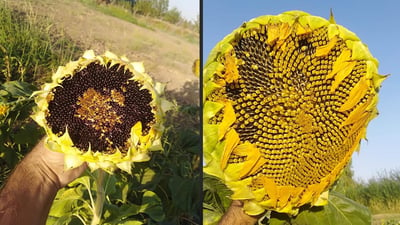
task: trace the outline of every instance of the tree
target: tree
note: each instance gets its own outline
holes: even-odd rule
[[[163,18],[167,21],[171,23],[176,24],[179,22],[180,22],[181,18],[181,12],[175,7],[172,8],[172,9],[166,12]]]
[[[162,18],[164,14],[168,11],[169,1],[170,0],[136,0],[134,6],[134,12],[147,16],[152,16],[160,18]]]
[[[157,17],[161,18],[164,14],[168,12],[169,2],[169,0],[153,0],[153,8],[155,8],[156,14]]]

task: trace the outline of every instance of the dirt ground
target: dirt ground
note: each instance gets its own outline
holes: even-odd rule
[[[84,49],[93,49],[98,55],[108,50],[118,55],[124,55],[133,61],[143,61],[147,72],[157,81],[167,83],[167,91],[180,102],[187,103],[198,103],[199,96],[199,84],[198,77],[194,76],[192,72],[192,65],[195,59],[199,57],[199,45],[190,42],[176,35],[167,33],[156,29],[151,30],[105,14],[87,7],[79,0],[8,0],[7,2],[20,8],[22,7],[28,10],[32,10],[39,15],[47,17],[57,29],[63,32],[77,42]]]
[[[396,221],[396,223],[389,223],[392,224],[397,224],[400,220],[400,214],[375,214],[377,215],[373,215],[372,221],[372,225],[378,225],[385,224],[385,222],[390,221]]]

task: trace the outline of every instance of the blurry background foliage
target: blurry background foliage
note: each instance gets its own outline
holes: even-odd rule
[[[169,8],[169,0],[95,0],[81,0],[81,2],[90,7],[109,15],[125,20],[132,23],[152,30],[154,28],[176,34],[183,37],[193,43],[198,43],[200,27],[200,18],[198,13],[196,20],[189,20],[184,18],[179,10],[175,7]],[[177,25],[181,28],[177,29],[170,25]],[[140,17],[145,17],[144,19]]]
[[[111,5],[115,5],[120,6],[128,10],[134,14],[137,14],[147,16],[164,20],[173,24],[179,24],[186,28],[194,29],[199,31],[199,16],[195,21],[191,21],[186,19],[182,17],[181,12],[175,7],[169,9],[169,0],[96,0],[97,4]]]
[[[154,152],[150,161],[142,163],[135,163],[131,176],[123,172],[116,171],[115,175],[105,177],[105,188],[106,200],[101,224],[201,224],[201,175],[200,156],[201,152],[199,128],[199,105],[187,103],[179,106],[176,111],[169,113],[166,123],[166,131],[163,138],[165,152]],[[34,102],[31,96],[32,92],[39,89],[41,84],[50,80],[51,74],[60,66],[71,60],[75,60],[83,51],[79,45],[51,25],[51,22],[44,18],[40,18],[33,13],[11,9],[5,2],[0,2],[0,188],[4,183],[14,167],[32,148],[45,133],[30,119]],[[96,184],[93,179],[97,174],[86,172],[82,176],[58,192],[50,212],[47,224],[88,224],[93,216],[90,207],[90,202],[96,195]],[[165,10],[165,6],[160,5],[160,9]]]

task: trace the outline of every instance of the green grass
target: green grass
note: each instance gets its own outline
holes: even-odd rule
[[[36,124],[31,120],[30,116],[34,102],[30,97],[33,91],[37,90],[44,81],[50,79],[52,73],[57,69],[58,65],[64,64],[72,58],[79,52],[79,48],[67,37],[63,33],[59,32],[52,27],[50,22],[33,14],[32,10],[26,9],[20,11],[15,9],[11,9],[4,1],[0,5],[0,103],[8,107],[7,113],[0,116],[0,186],[16,164],[33,146],[43,134]]]
[[[356,201],[363,205],[367,206],[370,210],[372,214],[391,214],[400,212],[400,171],[398,170],[386,171],[379,174],[375,177],[366,181],[358,181],[353,179],[353,173],[350,168],[351,164],[346,167],[346,168],[337,182],[333,189],[343,194],[347,197]]]
[[[71,59],[78,50],[78,47],[68,38],[64,34],[53,29],[50,22],[43,19],[32,13],[32,10],[26,10],[23,12],[10,9],[4,2],[0,4],[0,82],[15,80],[30,82],[40,82],[50,74],[59,65]]]
[[[369,207],[374,214],[381,213],[393,213],[400,212],[400,171],[390,171],[378,175],[378,177],[369,180],[365,183],[360,183],[353,193],[350,197],[359,202]]]

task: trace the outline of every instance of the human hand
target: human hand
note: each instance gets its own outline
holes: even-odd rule
[[[243,209],[243,202],[238,200],[233,200],[230,206],[227,211],[219,222],[219,225],[235,225],[233,224],[240,225],[254,225],[258,220],[261,216],[262,215],[255,216],[251,216],[246,214]]]
[[[64,169],[64,154],[59,152],[55,152],[48,149],[46,147],[44,144],[45,138],[43,138],[33,149],[27,156],[33,160],[37,160],[37,165],[44,175],[56,185],[58,189],[64,187],[82,174],[87,167],[86,163],[76,168],[67,170]]]

